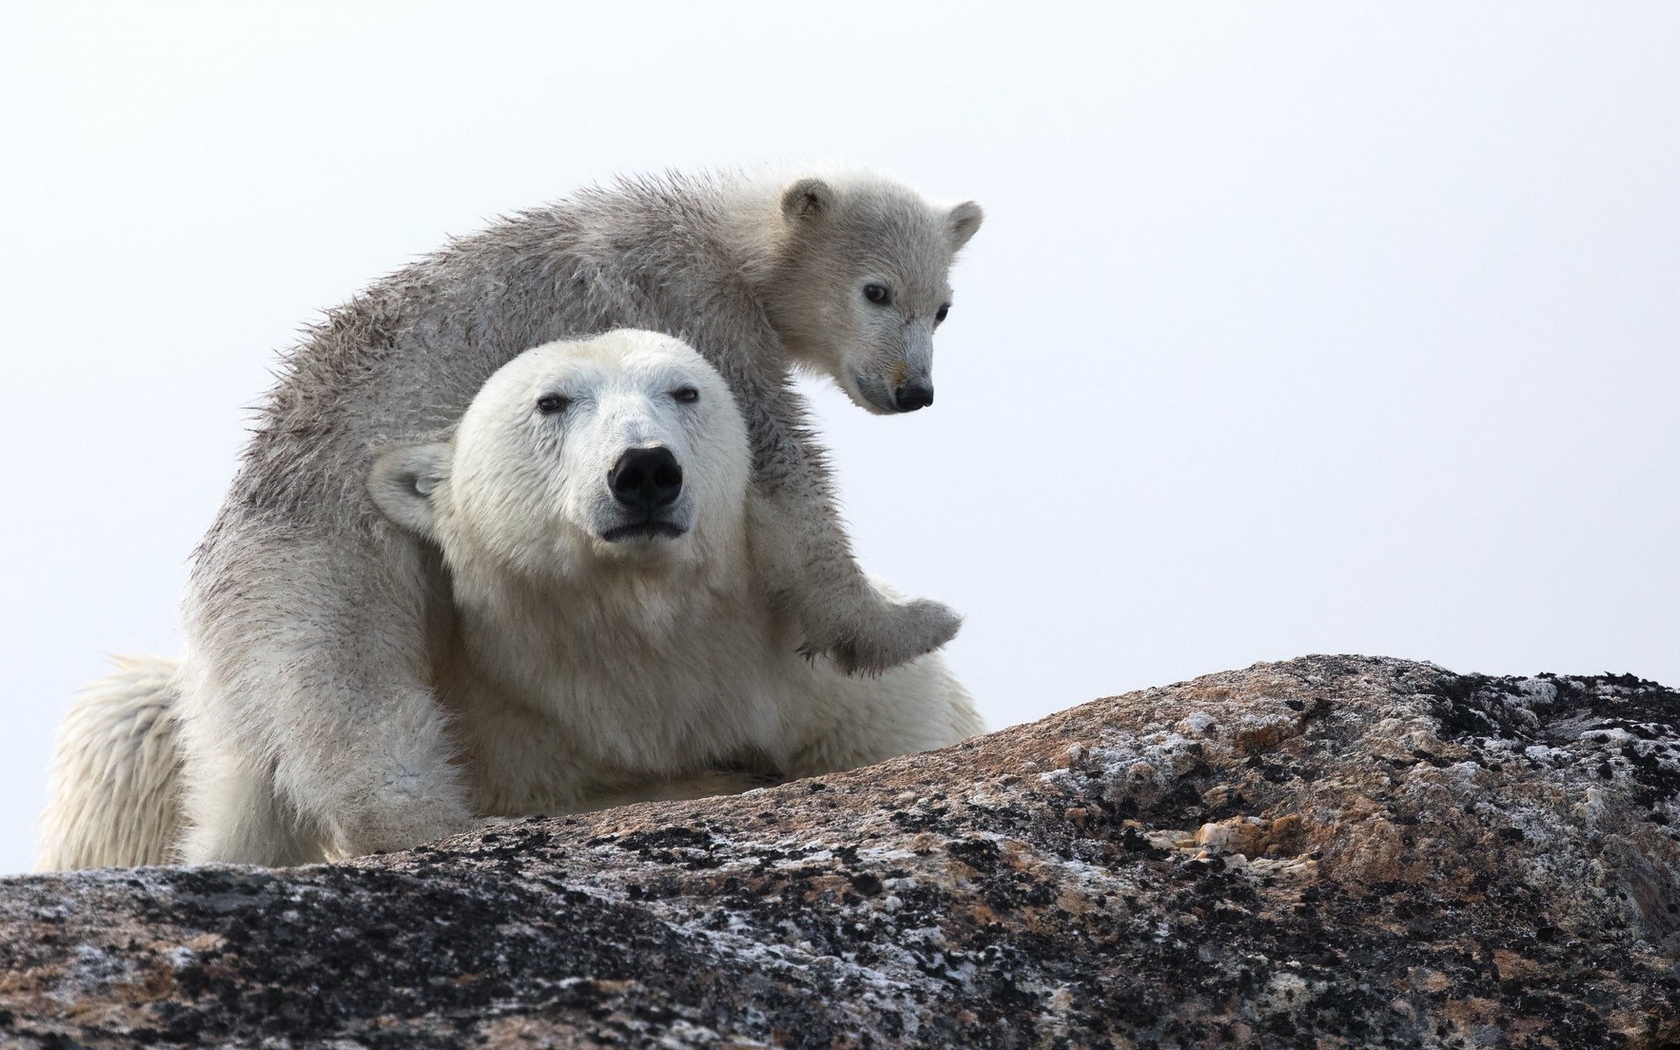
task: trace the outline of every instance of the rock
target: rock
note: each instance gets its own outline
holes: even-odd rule
[[[13,878],[0,882],[0,1045],[35,1048],[151,1045],[350,1046],[1506,1047],[1680,1047],[1680,693],[1631,677],[1486,678],[1393,659],[1311,656],[1104,700],[944,751],[726,799],[645,805],[564,819],[532,819],[402,854],[303,869],[158,868]]]

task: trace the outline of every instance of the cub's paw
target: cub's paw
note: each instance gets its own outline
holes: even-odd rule
[[[877,674],[931,652],[949,642],[960,629],[962,618],[946,605],[930,600],[918,599],[906,602],[884,602],[871,611],[865,622],[846,625],[837,637],[824,644],[808,641],[801,651],[808,656],[824,652],[848,675]]]

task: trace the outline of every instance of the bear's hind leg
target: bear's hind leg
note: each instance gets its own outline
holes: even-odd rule
[[[169,863],[179,830],[180,759],[176,718],[175,661],[155,657],[117,658],[117,671],[87,688],[71,707],[60,729],[51,765],[48,806],[42,816],[38,869],[56,870]]]

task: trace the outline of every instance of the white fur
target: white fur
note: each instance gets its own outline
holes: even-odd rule
[[[117,671],[83,691],[60,727],[49,775],[49,805],[43,813],[38,865],[43,870],[128,866],[165,863],[179,827],[179,759],[175,716],[174,661],[154,657],[116,658]]]

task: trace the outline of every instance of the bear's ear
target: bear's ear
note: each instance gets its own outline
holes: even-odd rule
[[[781,198],[781,209],[784,218],[790,225],[825,215],[831,210],[833,203],[833,189],[824,181],[814,176],[799,180],[786,188]]]
[[[953,243],[953,252],[961,249],[972,237],[979,228],[983,219],[983,212],[979,205],[972,201],[966,201],[954,206],[947,215],[947,223],[950,230]]]
[[[379,457],[374,466],[368,484],[370,494],[376,504],[395,524],[427,540],[436,540],[435,512],[431,500],[439,484],[447,474],[451,448],[445,443],[395,449]]]

